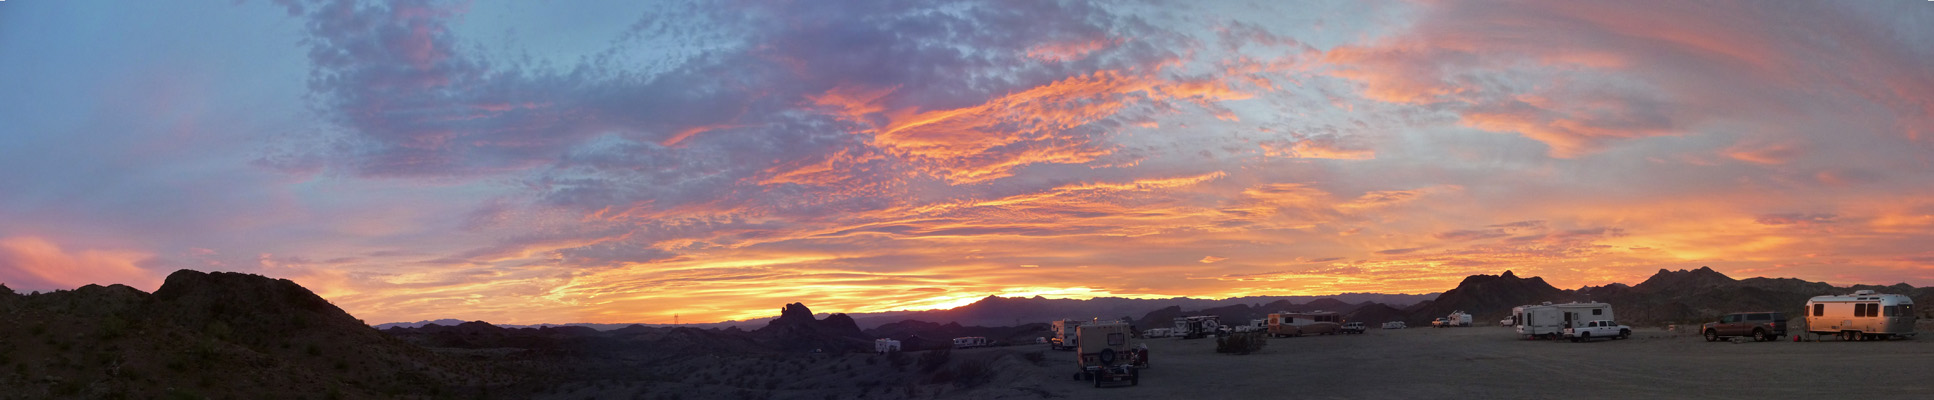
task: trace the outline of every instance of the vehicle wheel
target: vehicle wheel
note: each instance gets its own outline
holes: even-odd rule
[[[1103,349],[1100,353],[1098,357],[1104,366],[1111,365],[1117,359],[1117,355],[1114,349]]]
[[[1628,339],[1630,336],[1630,330],[1626,330],[1622,329],[1619,334],[1617,338],[1620,339]]]
[[[1715,330],[1707,330],[1705,333],[1705,337],[1708,342],[1716,342],[1719,338]]]
[[[1753,331],[1754,340],[1757,342],[1762,342],[1771,340],[1767,335],[1766,331],[1757,329]]]

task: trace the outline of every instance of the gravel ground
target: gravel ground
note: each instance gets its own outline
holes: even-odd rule
[[[955,395],[980,398],[1167,399],[1287,398],[1344,399],[1433,398],[1486,399],[1615,399],[1672,397],[1714,399],[1821,398],[1925,399],[1934,397],[1934,337],[1880,342],[1793,342],[1790,336],[1781,342],[1707,342],[1692,333],[1672,333],[1659,328],[1639,328],[1630,339],[1584,342],[1520,340],[1505,327],[1373,330],[1367,334],[1272,339],[1260,353],[1238,356],[1213,353],[1214,340],[1148,339],[1153,367],[1142,372],[1140,385],[1096,389],[1089,382],[1072,380],[1073,353],[1047,351],[1048,362],[1014,367],[986,389]],[[1027,346],[976,350],[1023,353],[1042,350]]]

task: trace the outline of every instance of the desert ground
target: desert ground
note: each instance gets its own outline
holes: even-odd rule
[[[965,398],[1175,399],[1180,398],[1291,398],[1346,399],[1427,398],[1507,399],[1688,397],[1714,399],[1817,398],[1934,398],[1934,337],[1878,342],[1793,342],[1790,336],[1781,342],[1708,342],[1693,333],[1675,333],[1659,328],[1638,328],[1630,339],[1584,342],[1520,340],[1507,328],[1491,327],[1372,330],[1366,334],[1271,339],[1261,352],[1247,355],[1216,354],[1213,339],[1147,339],[1152,367],[1142,371],[1141,385],[1093,388],[1089,382],[1072,380],[1073,353],[1048,351],[1044,363],[1009,363],[996,381],[978,390],[953,394]],[[1035,352],[1034,345],[956,351],[956,355]]]

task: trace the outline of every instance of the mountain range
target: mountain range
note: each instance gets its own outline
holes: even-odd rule
[[[1566,290],[1507,271],[1498,275],[1473,275],[1436,297],[1403,305],[1373,301],[1376,297],[1339,298],[1133,299],[1081,300],[989,297],[957,309],[864,315],[816,314],[801,303],[785,304],[779,316],[747,328],[630,325],[603,330],[587,326],[505,327],[478,321],[432,321],[415,326],[371,327],[294,282],[240,273],[176,271],[152,294],[117,284],[22,295],[0,284],[0,388],[0,397],[51,398],[217,398],[556,397],[618,382],[652,382],[628,389],[638,393],[675,394],[685,391],[745,397],[782,392],[811,398],[836,397],[875,388],[882,382],[923,382],[936,386],[985,371],[988,366],[949,361],[945,355],[906,357],[829,359],[816,354],[870,353],[874,338],[897,338],[910,350],[946,348],[953,337],[980,336],[1008,344],[1028,343],[1048,334],[1048,321],[1061,318],[1127,318],[1143,329],[1164,326],[1177,316],[1211,314],[1236,323],[1279,311],[1336,311],[1353,320],[1373,323],[1394,320],[1422,323],[1456,310],[1472,313],[1480,325],[1503,318],[1513,306],[1543,302],[1596,301],[1612,304],[1620,320],[1633,325],[1691,324],[1739,311],[1780,311],[1797,318],[1807,297],[1865,290],[1909,295],[1921,303],[1934,302],[1934,289],[1906,285],[1841,287],[1789,278],[1735,279],[1706,267],[1692,270],[1662,270],[1637,285],[1611,284]],[[864,320],[899,319],[867,326]],[[979,360],[994,363],[1035,361]]]

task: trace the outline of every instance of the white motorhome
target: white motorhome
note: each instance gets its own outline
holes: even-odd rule
[[[1143,332],[1143,337],[1148,338],[1164,338],[1170,336],[1171,328],[1151,328]]]
[[[1295,313],[1285,312],[1269,314],[1267,318],[1267,331],[1274,336],[1299,336],[1307,334],[1325,335],[1334,334],[1341,332],[1341,325],[1345,322],[1341,315],[1333,312],[1316,311],[1304,313]]]
[[[1586,321],[1615,319],[1611,306],[1605,303],[1572,303],[1554,304],[1547,302],[1539,305],[1526,305],[1513,308],[1511,323],[1519,335],[1528,338],[1556,338],[1563,334],[1563,329],[1573,327],[1574,323],[1582,324]]]
[[[1804,311],[1808,332],[1816,334],[1831,334],[1846,340],[1882,340],[1900,336],[1910,337],[1915,335],[1916,314],[1911,297],[1895,294],[1878,294],[1871,290],[1859,290],[1852,294],[1840,296],[1817,296],[1809,300]]]
[[[1054,350],[1068,350],[1074,348],[1076,339],[1077,328],[1083,321],[1068,319],[1052,321],[1052,335],[1049,340],[1050,347]]]
[[[984,337],[960,337],[953,340],[955,350],[956,349],[963,349],[990,346],[990,341]]]
[[[1473,319],[1472,315],[1459,310],[1449,314],[1447,317],[1448,322],[1447,326],[1452,326],[1467,327],[1472,325]]]
[[[875,341],[876,352],[881,353],[885,353],[901,351],[901,341],[887,338],[882,338]]]

